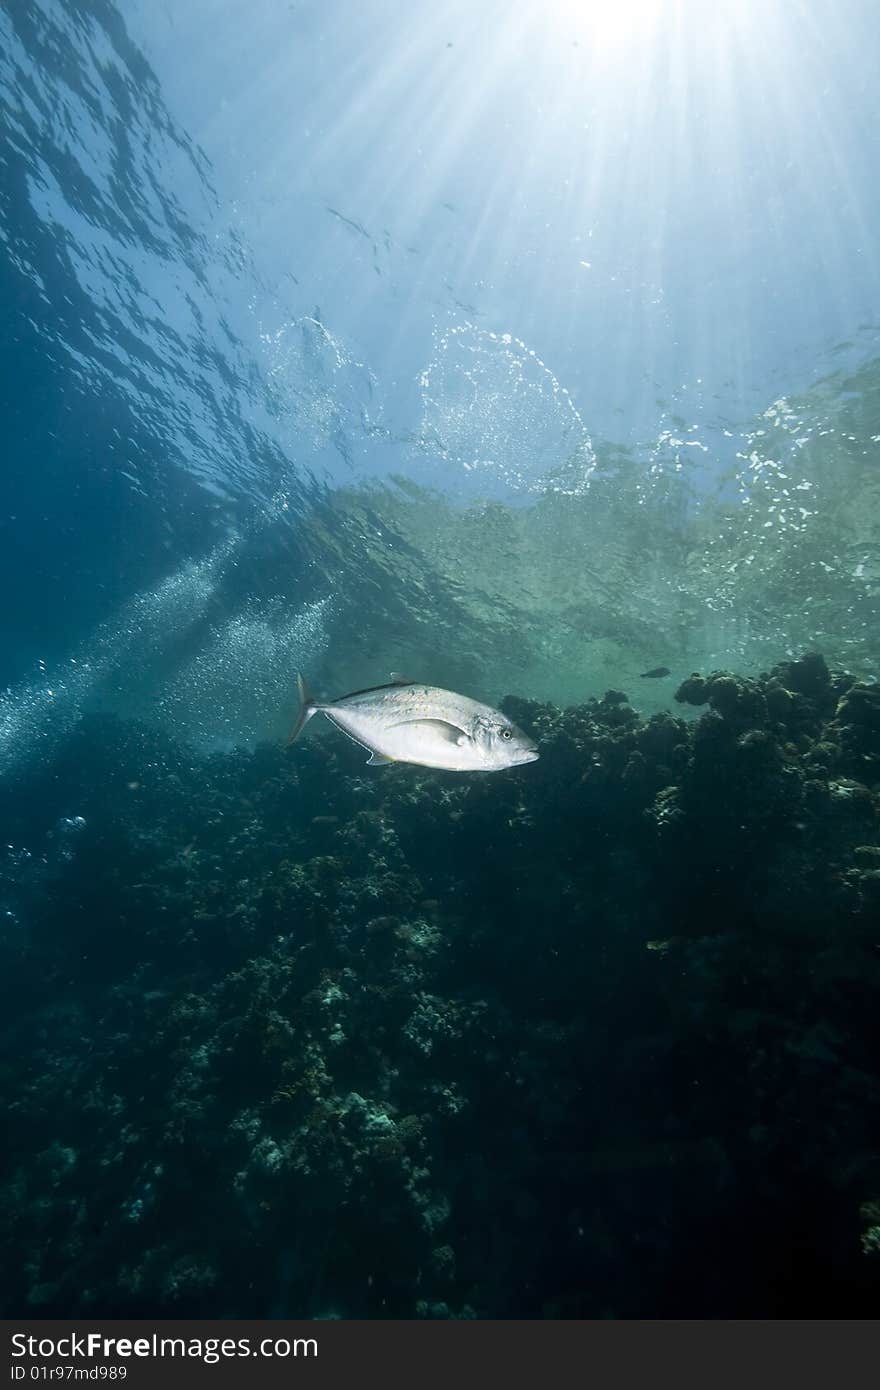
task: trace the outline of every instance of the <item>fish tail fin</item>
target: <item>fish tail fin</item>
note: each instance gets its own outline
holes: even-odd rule
[[[296,741],[308,720],[319,708],[305,678],[298,672],[297,677],[297,687],[299,698],[299,707],[297,717],[293,727],[287,739],[287,747]]]

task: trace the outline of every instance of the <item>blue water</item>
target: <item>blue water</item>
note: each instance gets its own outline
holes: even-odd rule
[[[879,1201],[876,1068],[867,1045],[878,788],[873,685],[880,673],[880,206],[876,18],[869,0],[719,4],[318,0],[156,5],[145,0],[7,0],[0,12],[0,315],[5,434],[0,483],[0,909],[9,989],[4,1086],[23,1117],[3,1185],[10,1312],[356,1316],[845,1315],[869,1304]],[[366,782],[357,750],[320,735],[284,754],[299,669],[322,691],[366,687],[397,669],[510,709],[548,743],[540,764],[484,786],[398,770]],[[780,1176],[790,1165],[814,1235],[800,1233],[805,1275],[774,1295],[798,1221]],[[736,1247],[714,1284],[684,1193],[697,1181],[699,1223]],[[742,684],[705,702],[674,696],[690,673],[725,670]],[[808,1131],[794,1157],[768,1111],[777,1105]],[[183,1174],[209,1168],[211,1194],[193,1208]],[[833,672],[827,680],[786,665],[815,649]],[[300,1209],[334,1212],[343,1200],[352,1214],[304,1229]],[[820,1118],[809,1125],[806,1096],[822,1066]],[[492,1126],[473,1117],[497,1074]],[[53,1075],[73,1104],[54,1123]],[[716,1101],[695,1118],[690,1083]],[[259,1277],[240,1251],[265,1244]],[[517,1277],[517,1241],[535,1251]]]

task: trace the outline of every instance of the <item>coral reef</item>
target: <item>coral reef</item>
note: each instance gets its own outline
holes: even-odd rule
[[[809,654],[750,680],[723,672],[691,676],[676,692],[683,714],[640,718],[619,691],[566,710],[508,697],[503,708],[541,741],[538,764],[492,779],[363,767],[359,750],[332,738],[204,758],[130,721],[86,720],[50,765],[6,785],[0,801],[0,934],[3,1054],[0,1082],[10,1124],[0,1191],[5,1315],[470,1317],[867,1315],[880,1293],[880,1064],[876,1023],[880,962],[880,693]]]

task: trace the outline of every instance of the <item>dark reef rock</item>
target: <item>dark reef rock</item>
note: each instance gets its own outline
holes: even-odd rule
[[[774,668],[772,675],[783,687],[803,695],[819,704],[826,702],[832,690],[832,678],[824,659],[819,653],[811,652],[805,654],[797,660],[783,663]]]
[[[676,698],[709,709],[691,723],[664,713],[643,721],[619,691],[566,711],[510,697],[503,708],[541,741],[540,762],[493,778],[441,775],[410,767],[364,770],[359,750],[329,739],[203,758],[134,723],[86,720],[53,765],[9,785],[0,804],[0,982],[4,1047],[0,1084],[10,1119],[1,1188],[3,1305],[6,1316],[872,1316],[880,1288],[880,1054],[876,1021],[880,986],[880,694],[809,654],[754,680],[720,672],[685,680]]]

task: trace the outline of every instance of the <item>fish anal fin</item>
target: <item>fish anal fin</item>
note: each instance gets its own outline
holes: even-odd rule
[[[367,761],[367,766],[377,766],[394,764],[395,760],[373,750],[370,757]]]

